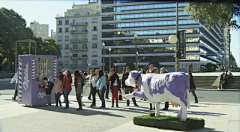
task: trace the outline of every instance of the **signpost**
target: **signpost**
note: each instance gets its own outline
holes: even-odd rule
[[[184,39],[186,39],[185,35],[185,31],[178,31],[177,36],[179,45],[178,54],[178,58],[181,59],[186,59],[186,40]]]

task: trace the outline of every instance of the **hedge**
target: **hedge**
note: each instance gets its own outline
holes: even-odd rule
[[[152,116],[155,114],[151,113],[148,115],[137,116],[133,118],[133,122],[135,125],[139,125],[144,126],[153,127],[161,129],[165,129],[176,130],[185,131],[199,129],[204,128],[205,122],[205,120],[203,119],[194,118],[188,117],[186,121],[180,121],[180,119],[175,117],[166,115],[161,115],[156,117]]]

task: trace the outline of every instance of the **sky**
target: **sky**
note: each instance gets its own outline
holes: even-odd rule
[[[76,1],[70,0],[0,0],[0,8],[3,7],[10,9],[12,9],[21,15],[26,20],[27,24],[28,27],[30,23],[31,22],[36,21],[40,23],[41,24],[49,24],[49,35],[52,28],[55,32],[56,30],[56,21],[55,16],[56,18],[57,14],[63,15],[67,10],[67,9],[71,9],[73,2],[76,4],[84,4],[88,3],[88,0],[74,0]],[[232,36],[231,43],[231,50],[234,56],[237,61],[239,68],[240,66],[240,28],[237,32],[236,30],[231,30],[231,38]],[[240,15],[237,19],[239,24],[240,24]]]

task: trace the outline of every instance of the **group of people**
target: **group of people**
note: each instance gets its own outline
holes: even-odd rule
[[[76,70],[73,72],[74,78],[74,82],[72,79],[71,72],[62,70],[56,78],[55,82],[48,81],[48,78],[44,77],[43,80],[44,84],[43,86],[46,90],[46,96],[48,101],[48,105],[51,106],[51,93],[54,88],[56,107],[62,107],[62,103],[60,99],[61,95],[65,96],[64,97],[65,106],[64,109],[69,109],[69,100],[68,98],[72,88],[71,84],[74,83],[76,96],[77,101],[79,106],[77,110],[78,111],[83,109],[82,96],[83,92],[87,90],[87,86],[90,86],[90,93],[88,97],[89,100],[92,100],[90,107],[95,109],[96,105],[96,94],[98,95],[100,100],[101,100],[101,104],[100,108],[106,108],[105,99],[109,99],[109,93],[111,90],[112,96],[112,103],[111,107],[119,107],[119,92],[123,91],[127,94],[132,93],[135,88],[125,85],[125,81],[128,77],[131,70],[133,70],[126,66],[126,70],[123,75],[121,81],[114,68],[111,69],[110,73],[110,77],[108,76],[108,72],[100,69],[98,70],[91,70],[89,78],[87,73]],[[152,73],[163,74],[168,72],[164,67],[160,68],[160,72],[152,63],[146,73],[142,68],[141,70],[143,74]],[[196,88],[192,74],[193,73],[189,73],[190,81],[190,91],[195,99],[195,103],[198,103],[198,100],[195,91]],[[165,106],[162,110],[168,110],[169,106],[169,102],[165,102]],[[134,106],[139,107],[134,96],[132,99]],[[155,109],[150,102],[150,106],[149,110]],[[127,106],[131,105],[130,104],[130,100],[127,100]],[[15,101],[16,95],[13,98]]]

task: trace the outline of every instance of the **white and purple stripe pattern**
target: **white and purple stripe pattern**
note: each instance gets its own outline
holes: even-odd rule
[[[18,69],[19,77],[18,83],[19,87],[18,88],[18,94],[19,102],[21,102],[22,98],[22,91],[23,79],[23,75],[22,77],[23,73],[22,62],[22,60],[23,59],[19,58],[19,65]]]
[[[33,57],[32,62],[32,80],[35,80],[35,68],[36,66],[35,57]]]
[[[53,69],[54,81],[56,80],[57,72],[57,60],[54,56],[53,63]]]

